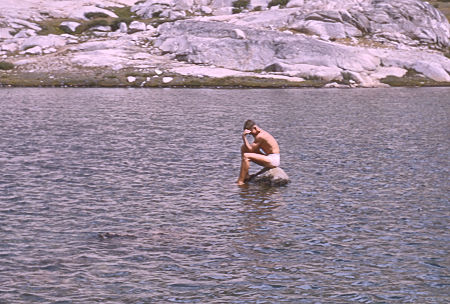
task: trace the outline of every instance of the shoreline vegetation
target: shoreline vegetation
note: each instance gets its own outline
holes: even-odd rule
[[[63,13],[59,10],[52,11],[51,3],[44,9],[35,11],[37,6],[23,7],[0,7],[0,87],[60,87],[225,88],[313,88],[450,87],[450,54],[449,31],[450,2],[444,1],[399,0],[395,3],[387,2],[380,5],[349,0],[338,2],[323,0],[267,0],[266,6],[252,7],[249,0],[230,1],[232,6],[215,7],[211,1],[164,0],[164,5],[155,0],[118,0],[115,7],[104,6],[102,0],[96,0],[88,6],[70,0]],[[28,0],[24,2],[35,4],[42,0]]]
[[[5,71],[0,71],[0,88],[9,87],[50,87],[111,88],[187,88],[352,88],[357,86],[353,81],[346,80],[339,82],[329,82],[319,79],[313,79],[301,81],[290,81],[282,79],[277,79],[246,76],[233,76],[221,78],[211,77],[199,77],[187,75],[182,75],[168,74],[163,77],[150,73],[138,73],[134,70],[120,71],[100,71],[96,69],[82,69],[69,73],[62,72],[56,73]],[[450,82],[438,82],[423,76],[410,70],[405,76],[401,77],[389,76],[379,81],[389,87],[450,87]],[[164,83],[164,77],[171,77],[170,83]],[[129,77],[133,77],[135,79],[130,82]]]

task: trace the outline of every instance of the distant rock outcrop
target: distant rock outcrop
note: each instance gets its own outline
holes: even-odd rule
[[[297,31],[320,36],[326,39],[333,39],[359,37],[369,38],[379,42],[388,42],[414,46],[425,45],[440,49],[449,47],[449,27],[447,19],[438,10],[428,3],[414,0],[405,0],[349,1],[341,0],[340,4],[349,3],[347,7],[332,10],[323,8],[311,11],[311,7],[320,7],[313,1],[306,2],[302,7],[306,9],[294,13],[288,22],[288,28]]]
[[[206,85],[211,83],[220,84],[220,79],[227,79],[231,85],[254,83],[259,86],[272,86],[271,79],[276,86],[295,85],[311,85],[331,87],[374,87],[387,86],[388,80],[414,79],[413,83],[399,82],[408,85],[437,84],[450,85],[450,26],[446,17],[432,5],[420,0],[295,0],[285,1],[263,0],[236,1],[232,0],[95,0],[65,1],[63,6],[59,0],[25,0],[16,3],[12,1],[0,2],[0,59],[14,64],[17,68],[7,72],[2,81],[14,76],[19,80],[28,73],[50,73],[67,74],[91,71],[97,78],[95,82],[102,82],[102,75],[111,72],[108,83],[142,86],[188,85],[192,83]],[[135,81],[128,81],[131,69],[139,72],[132,73]]]

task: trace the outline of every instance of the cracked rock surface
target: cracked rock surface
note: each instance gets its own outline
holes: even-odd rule
[[[445,15],[428,3],[420,0],[289,0],[284,7],[274,6],[267,0],[249,1],[245,7],[237,7],[233,1],[203,0],[149,0],[145,1],[123,0],[25,0],[21,1],[5,0],[0,2],[0,62],[7,63],[0,66],[0,85],[135,86],[252,86],[264,87],[281,86],[378,87],[392,85],[450,85],[449,35],[450,25]]]

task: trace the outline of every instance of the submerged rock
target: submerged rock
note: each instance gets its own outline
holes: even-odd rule
[[[256,176],[248,182],[255,183],[270,186],[282,186],[287,185],[290,181],[289,177],[284,170],[279,167],[277,167],[268,170],[261,174]]]

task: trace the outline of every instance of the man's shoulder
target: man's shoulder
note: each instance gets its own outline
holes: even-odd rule
[[[265,131],[261,132],[263,134],[260,134],[262,138],[266,138],[265,139],[273,137],[269,132]]]

